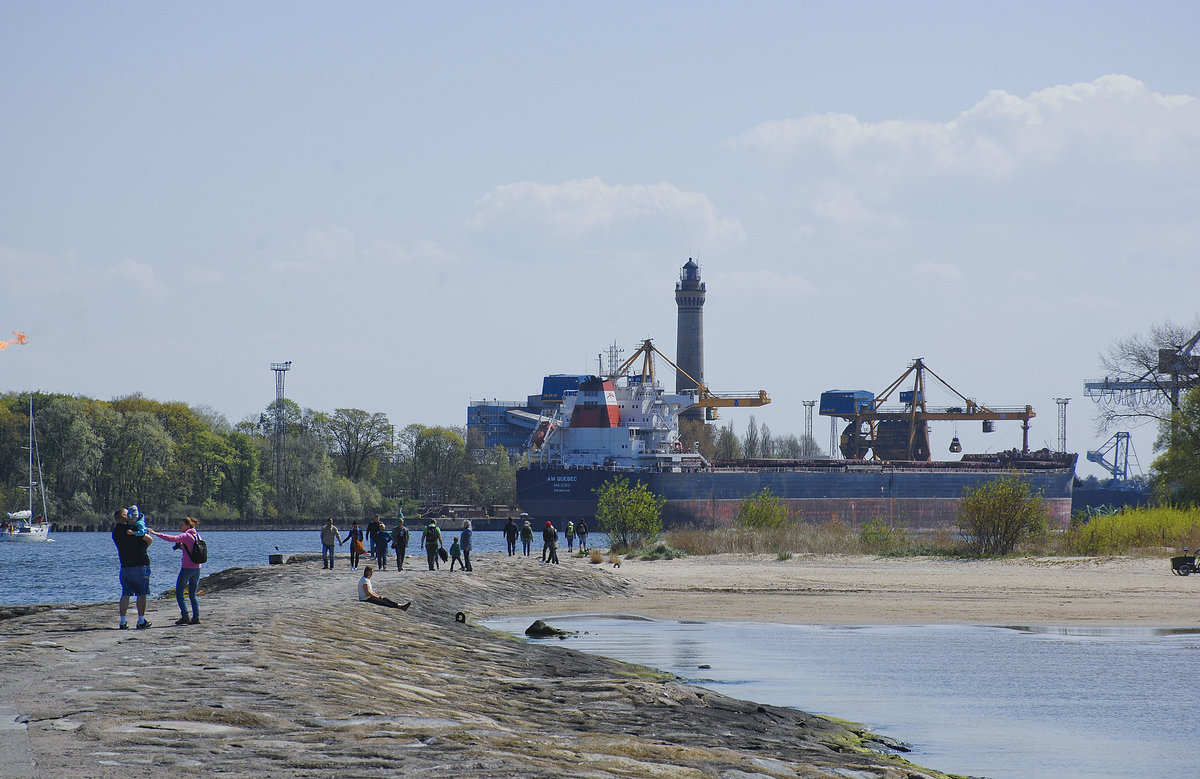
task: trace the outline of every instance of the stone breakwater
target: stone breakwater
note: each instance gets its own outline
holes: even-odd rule
[[[118,631],[114,604],[55,607],[0,620],[0,776],[60,777],[237,776],[377,777],[386,775],[492,777],[853,777],[857,779],[943,776],[871,749],[870,734],[799,711],[741,701],[687,685],[663,673],[569,650],[555,642],[525,642],[477,626],[475,619],[525,603],[529,612],[554,613],[565,598],[629,597],[632,587],[608,570],[565,555],[563,566],[546,566],[521,558],[480,558],[474,574],[406,570],[377,572],[373,583],[384,595],[414,602],[408,613],[360,603],[354,597],[358,571],[322,571],[316,562],[225,571],[202,580],[201,625],[176,627],[174,598],[151,601],[152,629]],[[168,574],[159,572],[155,582],[168,584]]]

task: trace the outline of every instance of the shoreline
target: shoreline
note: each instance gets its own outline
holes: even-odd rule
[[[467,776],[712,776],[735,771],[772,776],[835,776],[850,770],[864,777],[939,777],[894,756],[868,750],[861,730],[802,712],[727,698],[649,669],[577,652],[550,642],[521,642],[477,624],[490,616],[622,613],[652,617],[826,624],[1088,624],[1192,627],[1200,623],[1199,578],[1171,576],[1167,561],[1133,558],[973,561],[920,558],[719,556],[595,565],[564,553],[561,567],[489,553],[475,560],[476,573],[428,572],[416,557],[404,572],[382,571],[373,580],[383,595],[414,602],[408,613],[356,602],[357,570],[322,571],[315,556],[293,564],[229,569],[202,581],[201,626],[174,627],[174,598],[150,601],[150,631],[117,631],[114,603],[53,606],[1,622],[0,653],[8,659],[0,685],[0,776],[128,777],[161,774],[364,776],[384,770],[420,777],[453,772]]]
[[[701,777],[742,773],[779,777],[940,778],[889,753],[860,729],[792,709],[735,700],[647,668],[586,654],[549,642],[522,642],[478,625],[478,620],[504,609],[556,612],[565,600],[601,600],[632,595],[637,586],[582,559],[565,557],[563,566],[541,565],[535,558],[481,557],[472,573],[382,570],[373,581],[382,594],[414,603],[407,613],[356,601],[357,570],[324,571],[314,562],[227,570],[202,580],[201,625],[177,627],[174,598],[151,600],[149,631],[117,630],[114,603],[62,606],[3,621],[0,654],[7,659],[0,683],[0,776],[117,778],[165,775],[364,777],[398,773],[405,776],[631,777],[636,776]]]

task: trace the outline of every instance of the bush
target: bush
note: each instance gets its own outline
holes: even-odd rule
[[[882,517],[876,517],[862,526],[858,535],[859,541],[865,551],[881,554],[895,553],[910,546],[911,540],[907,530],[903,527],[890,527]]]
[[[969,551],[978,556],[999,556],[1009,554],[1023,541],[1047,533],[1047,507],[1040,494],[1032,492],[1029,483],[1014,473],[1004,477],[985,482],[976,487],[966,489],[958,510],[959,528]]]
[[[768,487],[764,487],[761,491],[742,500],[735,521],[739,525],[749,528],[761,529],[782,527],[792,521],[792,517],[788,509],[781,500],[773,495]]]
[[[626,550],[642,546],[646,541],[657,538],[662,529],[661,510],[665,500],[650,491],[644,483],[639,482],[632,488],[625,477],[617,477],[602,485],[596,492],[598,497],[595,518],[601,530],[609,535],[610,547],[615,550]]]
[[[1200,509],[1184,509],[1164,507],[1131,509],[1122,513],[1088,518],[1074,516],[1063,540],[1064,547],[1077,554],[1093,555],[1104,554],[1123,554],[1135,549],[1168,547],[1173,548],[1185,547],[1193,548],[1200,544]]]

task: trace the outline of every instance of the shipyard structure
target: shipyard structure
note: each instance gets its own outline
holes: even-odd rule
[[[662,512],[664,526],[719,526],[735,520],[743,500],[766,489],[805,521],[838,521],[853,527],[877,519],[916,530],[954,527],[964,491],[1015,473],[1046,500],[1052,526],[1065,526],[1070,517],[1076,455],[1028,448],[1029,419],[1036,415],[1030,406],[1004,408],[984,406],[957,392],[917,358],[903,375],[881,392],[831,390],[822,394],[820,414],[845,421],[837,452],[825,458],[712,461],[679,440],[680,418],[713,419],[718,409],[761,406],[771,401],[766,392],[738,395],[712,392],[703,380],[702,308],[707,294],[693,259],[683,266],[675,292],[679,318],[677,350],[688,366],[671,361],[647,338],[632,356],[603,375],[555,375],[544,378],[542,395],[529,397],[523,406],[473,405],[468,417],[482,418],[486,409],[515,440],[523,435],[524,464],[517,471],[517,501],[520,509],[540,520],[567,521],[594,517],[598,489],[616,477],[642,483],[665,500]],[[1022,448],[999,453],[964,454],[956,461],[930,460],[928,424],[946,420],[979,422],[986,433],[998,422],[1020,422],[1025,434]],[[925,401],[926,385],[937,380],[959,397],[954,406],[935,407]],[[656,371],[669,368],[676,372],[675,392],[667,392]],[[956,436],[950,451],[962,452]]]

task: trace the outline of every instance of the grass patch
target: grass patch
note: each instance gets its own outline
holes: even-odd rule
[[[1200,546],[1200,508],[1149,507],[1129,510],[1122,513],[1088,518],[1079,516],[1073,517],[1069,529],[1062,536],[1061,547],[1070,553],[1086,555],[1127,554],[1139,550],[1186,547],[1190,549]]]
[[[642,549],[636,554],[641,560],[650,561],[663,559],[668,560],[680,558],[687,556],[687,553],[674,548],[664,542],[660,541]]]

